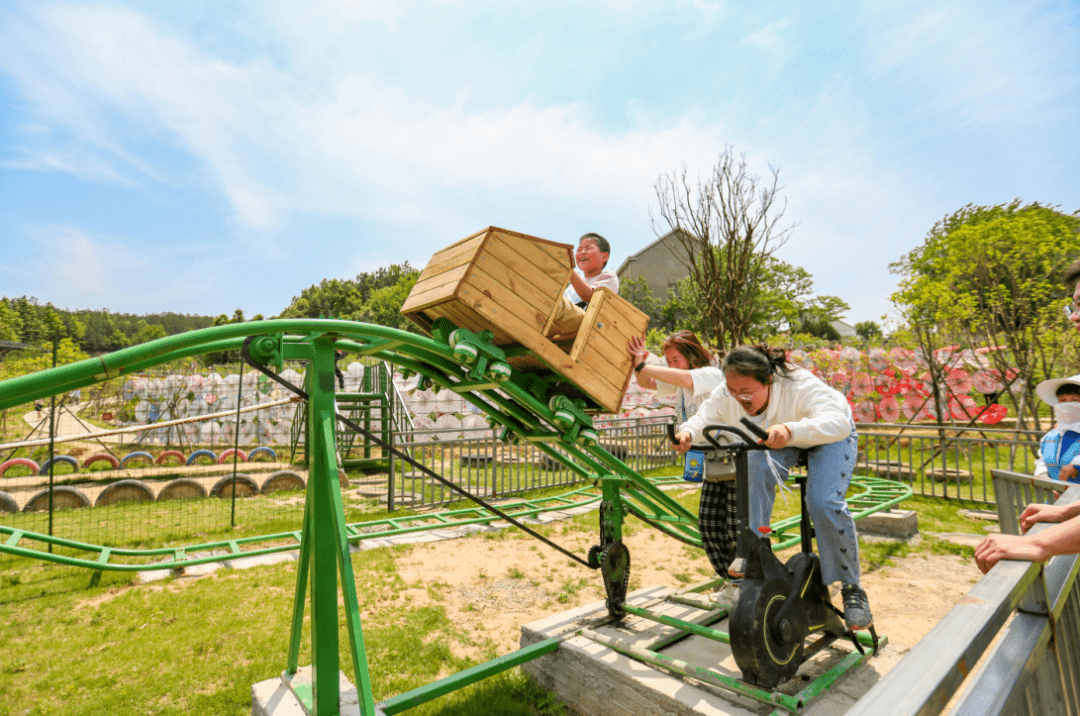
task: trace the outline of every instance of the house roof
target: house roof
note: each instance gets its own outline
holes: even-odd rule
[[[856,329],[852,326],[844,321],[839,319],[830,321],[830,325],[842,336],[853,336],[857,334]]]
[[[655,246],[663,242],[674,234],[676,230],[672,230],[661,236],[635,253],[628,256],[624,260],[620,265],[616,271],[617,274],[621,275],[623,271],[631,261],[635,260],[641,255],[647,252]]]

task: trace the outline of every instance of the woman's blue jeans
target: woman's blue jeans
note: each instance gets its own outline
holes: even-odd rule
[[[857,435],[854,428],[849,436],[837,442],[815,446],[808,450],[809,478],[807,482],[807,504],[816,533],[817,547],[821,562],[823,581],[827,585],[839,580],[846,584],[860,585],[858,545],[855,524],[847,505],[845,498],[855,465],[857,453]],[[786,479],[788,471],[796,463],[800,449],[788,447],[778,450],[761,451],[752,449],[748,453],[750,500],[750,527],[756,533],[759,527],[770,525],[775,497],[776,479],[767,463],[766,454],[771,456],[780,477]]]

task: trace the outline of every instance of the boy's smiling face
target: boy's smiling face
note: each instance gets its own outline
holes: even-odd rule
[[[609,257],[609,254],[600,250],[594,239],[589,238],[581,240],[575,254],[576,265],[581,269],[585,276],[591,277],[597,275],[603,268]]]

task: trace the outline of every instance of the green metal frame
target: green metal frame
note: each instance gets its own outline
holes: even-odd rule
[[[552,509],[604,499],[601,543],[619,541],[625,514],[635,514],[665,533],[700,547],[696,516],[597,444],[585,406],[542,394],[536,386],[550,383],[511,371],[486,336],[453,332],[453,326],[441,325],[437,340],[385,327],[338,320],[312,319],[280,319],[207,328],[149,342],[91,359],[0,382],[0,408],[16,406],[193,355],[239,349],[250,336],[250,354],[258,363],[282,366],[284,360],[307,360],[306,452],[310,462],[303,525],[299,532],[161,550],[125,550],[78,543],[0,526],[0,535],[7,534],[0,551],[100,570],[166,569],[300,548],[286,675],[296,674],[307,601],[311,603],[312,685],[310,693],[297,693],[311,715],[334,716],[339,712],[338,594],[342,595],[361,716],[395,713],[556,649],[558,644],[552,639],[375,705],[370,684],[349,544],[367,537],[386,537],[387,531],[366,535],[345,522],[336,458],[334,350],[341,350],[393,363],[442,389],[454,390],[485,414],[506,440],[526,440],[580,476],[593,482],[593,493],[580,492],[581,501],[551,497]],[[398,533],[462,524],[490,522],[498,517],[479,508],[452,516],[420,516],[414,519],[438,522],[411,525],[408,517],[383,521]],[[19,545],[37,543],[97,554],[94,560]],[[518,515],[534,514],[549,508],[532,502],[520,502]],[[881,496],[886,488],[871,482],[867,485],[868,499]],[[153,556],[172,556],[165,562],[134,564],[133,560]],[[909,496],[904,494],[876,507],[880,510]],[[196,556],[226,546],[228,554]],[[462,345],[479,349],[479,358]],[[277,544],[243,550],[269,541]]]

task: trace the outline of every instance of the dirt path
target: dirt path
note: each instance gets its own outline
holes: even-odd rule
[[[398,598],[412,597],[413,603],[426,604],[438,598],[452,621],[492,640],[500,654],[518,648],[521,624],[605,598],[599,576],[540,543],[509,537],[501,539],[474,537],[420,545],[397,561],[398,572],[410,588]],[[888,635],[896,651],[905,651],[919,641],[964,596],[981,576],[973,561],[952,555],[918,554],[894,560],[896,566],[879,569],[863,577],[879,633]],[[631,590],[651,585],[665,585],[678,588],[710,578],[713,573],[706,558],[657,532],[642,527],[626,538],[631,556]],[[562,534],[558,527],[553,540],[583,555],[593,538],[579,533]]]

